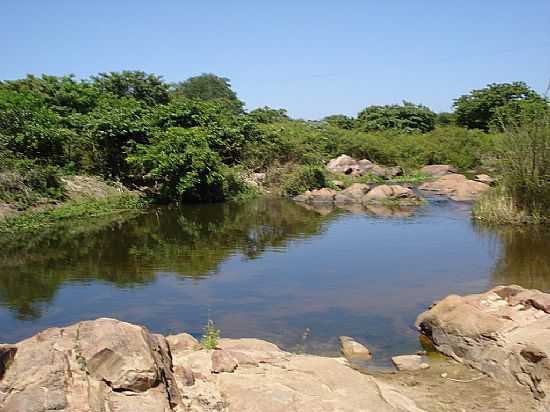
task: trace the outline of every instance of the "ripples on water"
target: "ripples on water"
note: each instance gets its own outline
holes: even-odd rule
[[[433,301],[451,293],[469,293],[481,291],[495,284],[513,283],[550,291],[550,233],[530,228],[496,230],[476,226],[471,222],[468,206],[450,202],[434,202],[415,210],[310,208],[282,200],[261,199],[244,203],[191,206],[154,209],[137,217],[62,227],[28,238],[0,239],[0,341],[15,341],[29,336],[46,327],[65,325],[81,320],[107,316],[145,325],[156,332],[167,333],[185,330],[198,336],[209,317],[215,320],[223,335],[234,337],[252,336],[271,340],[290,350],[333,355],[337,353],[337,336],[349,335],[368,343],[382,364],[392,354],[417,351],[417,335],[413,327],[415,317]]]

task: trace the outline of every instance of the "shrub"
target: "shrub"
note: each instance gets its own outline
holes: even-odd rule
[[[220,338],[220,330],[216,328],[214,322],[209,319],[207,325],[203,328],[204,334],[201,339],[201,343],[204,349],[208,349],[211,350],[216,349],[218,342]]]
[[[433,130],[435,126],[436,115],[428,107],[407,102],[403,102],[403,105],[370,106],[366,108],[358,114],[357,123],[358,127],[365,131],[373,131],[396,130],[408,133],[413,132],[427,132]]]
[[[326,169],[322,166],[310,166],[308,165],[299,167],[294,171],[283,177],[283,181],[281,183],[281,192],[287,196],[294,196],[309,190],[317,189],[325,187],[328,185],[327,174]]]

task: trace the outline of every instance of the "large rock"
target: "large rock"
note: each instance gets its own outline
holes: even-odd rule
[[[462,297],[454,295],[449,296],[418,317],[417,326],[422,333],[431,339],[438,350],[458,361],[473,367],[509,385],[521,385],[527,387],[542,404],[543,410],[550,410],[550,295],[536,290],[529,290],[516,286],[499,286],[485,293]]]
[[[392,357],[392,361],[396,368],[401,371],[416,371],[426,369],[430,367],[428,363],[425,362],[423,357],[419,355],[401,355]]]
[[[420,171],[423,174],[435,177],[439,177],[454,173],[457,173],[457,170],[453,166],[444,164],[446,165],[428,165],[421,168]]]
[[[370,186],[366,184],[355,183],[350,186],[344,190],[340,192],[335,195],[335,203],[361,203],[362,199],[366,193],[370,190]]]
[[[402,168],[398,166],[389,167],[376,164],[367,159],[363,159],[358,161],[347,155],[342,155],[329,161],[327,165],[327,170],[333,173],[342,174],[353,176],[361,176],[372,175],[388,179],[403,174]]]
[[[362,198],[362,202],[366,204],[373,203],[377,203],[394,202],[402,204],[417,204],[421,199],[416,195],[412,189],[398,185],[380,185],[371,190]]]
[[[291,354],[283,351],[273,344],[255,339],[220,339],[216,351],[199,349],[196,340],[188,334],[173,335],[167,338],[151,333],[142,327],[111,319],[100,319],[78,323],[69,327],[49,329],[15,345],[0,345],[0,412],[213,412],[284,412],[292,410],[334,412],[364,411],[369,412],[423,412],[412,400],[390,385],[358,372],[349,367],[343,359]]]
[[[438,194],[445,195],[456,201],[472,201],[477,199],[483,193],[490,189],[490,186],[484,183],[467,179],[464,175],[458,174],[450,174],[441,177],[435,181],[423,183],[419,188],[426,191],[432,191]]]
[[[350,156],[344,154],[328,162],[327,166],[327,170],[333,173],[336,173],[348,175],[356,175],[360,172],[360,168],[358,162]]]
[[[304,193],[293,198],[294,201],[305,203],[333,203],[338,192],[332,189],[326,188],[322,188],[314,190],[310,191],[307,191]]]
[[[170,355],[165,341],[141,327],[110,319],[83,322],[66,328],[49,329],[16,345],[17,350],[10,365],[0,382],[0,408],[1,412],[92,411],[109,411],[116,412],[129,411],[140,412],[176,410],[181,401],[172,372]]]

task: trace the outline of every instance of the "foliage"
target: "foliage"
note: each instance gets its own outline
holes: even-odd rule
[[[175,96],[206,101],[223,101],[232,108],[233,112],[241,112],[245,104],[237,98],[237,94],[232,90],[229,78],[220,77],[214,74],[208,73],[204,73],[200,75],[192,77],[174,86],[173,93]]]
[[[208,349],[211,350],[216,349],[218,343],[220,338],[220,330],[216,328],[214,322],[210,319],[209,319],[206,326],[203,328],[204,334],[201,339],[201,343],[204,349]]]
[[[358,114],[357,123],[358,127],[365,131],[373,131],[396,130],[408,133],[413,132],[427,132],[434,129],[436,116],[428,107],[404,101],[402,105],[369,106]]]
[[[27,212],[7,218],[0,222],[0,233],[35,233],[43,230],[62,221],[68,221],[81,218],[91,218],[108,215],[116,214],[143,208],[148,203],[135,195],[125,195],[120,197],[76,202],[69,202],[61,206],[48,209],[38,212]]]
[[[149,145],[139,145],[135,154],[131,155],[129,159],[130,164],[136,167],[160,189],[161,196],[166,199],[174,199],[195,202],[221,201],[231,196],[226,190],[235,188],[234,177],[229,182],[225,175],[226,167],[221,160],[220,156],[210,147],[207,131],[201,128],[171,128],[163,132],[159,133]]]
[[[456,125],[456,117],[454,113],[446,112],[441,112],[436,114],[436,120],[435,122],[436,126],[443,126],[443,127]]]
[[[168,102],[169,96],[168,92],[169,86],[163,81],[161,77],[154,74],[148,74],[142,71],[124,71],[120,72],[99,73],[97,76],[92,76],[92,84],[103,94],[112,94],[121,97],[131,97],[150,105],[159,104]]]
[[[500,161],[503,185],[519,209],[526,212],[528,216],[540,219],[550,219],[550,116],[547,115],[528,124],[524,123],[518,125],[514,124],[507,127],[504,137],[499,147]]]
[[[534,105],[543,106],[547,106],[547,102],[532,89],[522,82],[512,82],[514,83],[489,84],[485,88],[471,91],[470,93],[462,96],[455,100],[454,106],[457,125],[472,129],[476,128],[486,131],[493,127],[502,125],[502,119],[499,119],[499,114],[502,115],[501,109],[509,104],[513,106],[503,110],[507,112],[523,107],[517,106],[517,102],[522,101],[527,101]]]
[[[283,177],[283,180],[281,186],[281,191],[283,195],[290,196],[294,196],[309,190],[317,189],[329,186],[326,169],[322,166],[317,166],[305,165],[297,168],[289,174]]]
[[[274,123],[284,121],[290,119],[286,110],[284,109],[274,109],[267,106],[257,108],[249,112],[249,116],[257,123],[266,124]]]
[[[322,121],[330,125],[340,128],[349,130],[354,128],[356,125],[356,120],[352,117],[344,115],[331,115],[323,118]]]

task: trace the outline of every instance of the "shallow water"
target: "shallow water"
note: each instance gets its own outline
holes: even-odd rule
[[[11,342],[27,337],[46,327],[70,324],[81,320],[107,316],[145,325],[155,332],[167,333],[186,331],[199,337],[208,318],[213,319],[226,337],[257,337],[270,340],[289,350],[335,355],[338,351],[337,336],[348,335],[368,344],[380,364],[386,363],[391,354],[415,352],[419,346],[413,325],[416,317],[434,301],[451,293],[461,294],[482,291],[495,284],[514,283],[550,291],[550,232],[540,230],[493,230],[476,226],[470,219],[469,206],[452,202],[434,201],[415,210],[391,211],[381,209],[344,211],[326,208],[312,210],[285,200],[260,199],[240,204],[223,204],[154,209],[138,217],[55,229],[30,238],[0,240],[0,341]]]

